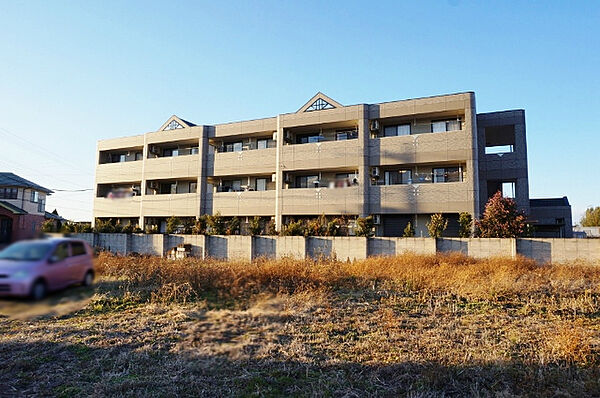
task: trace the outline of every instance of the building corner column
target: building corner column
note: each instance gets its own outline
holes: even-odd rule
[[[281,206],[283,191],[283,174],[281,162],[283,142],[284,135],[283,132],[283,126],[280,114],[277,118],[276,145],[277,143],[276,158],[276,169],[275,174],[276,176],[275,181],[276,185],[275,208],[275,226],[277,231],[281,231],[282,225],[282,221]]]

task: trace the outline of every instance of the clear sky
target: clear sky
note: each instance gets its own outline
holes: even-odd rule
[[[155,131],[173,114],[201,125],[271,116],[296,110],[319,90],[343,104],[370,103],[475,90],[479,112],[521,108],[526,110],[531,198],[567,195],[573,207],[574,220],[578,220],[587,206],[600,205],[599,159],[600,133],[600,1],[378,1],[274,1],[212,2],[189,1],[0,1],[0,171],[11,171],[52,189],[72,190],[93,188],[96,140]],[[58,192],[47,200],[50,211],[56,207],[61,215],[77,220],[91,220],[92,192]]]

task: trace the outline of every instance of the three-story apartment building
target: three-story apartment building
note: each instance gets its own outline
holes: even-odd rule
[[[381,103],[344,106],[319,92],[296,112],[262,119],[212,125],[196,125],[173,115],[158,131],[129,137],[98,141],[94,217],[143,226],[155,225],[164,230],[165,220],[171,216],[195,218],[203,214],[219,213],[226,217],[238,216],[244,219],[255,216],[274,219],[278,229],[292,219],[315,217],[319,215],[356,217],[374,215],[378,235],[399,236],[410,220],[418,236],[427,236],[426,224],[433,213],[442,213],[450,220],[447,235],[457,235],[459,213],[467,212],[478,218],[489,197],[499,190],[515,199],[521,209],[534,216],[535,212],[529,200],[524,110],[476,114],[474,92],[462,93]],[[564,236],[570,235],[570,206],[566,205],[556,211],[563,224],[552,224],[548,229]]]

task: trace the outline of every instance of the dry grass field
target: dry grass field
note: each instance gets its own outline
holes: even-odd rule
[[[280,260],[249,263],[189,260],[173,261],[154,258],[115,257],[103,254],[97,259],[98,279],[94,292],[79,288],[62,295],[73,295],[80,308],[34,317],[12,315],[0,318],[0,396],[190,396],[398,396],[421,397],[454,396],[600,396],[600,265],[580,263],[540,266],[527,259],[499,259],[475,260],[459,255],[437,256],[406,255],[393,258],[374,258],[357,262]]]

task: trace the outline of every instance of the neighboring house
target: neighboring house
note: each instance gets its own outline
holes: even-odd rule
[[[427,236],[426,224],[433,213],[443,213],[450,221],[445,235],[458,236],[458,214],[465,211],[479,218],[488,199],[497,191],[514,198],[520,209],[535,216],[538,202],[530,203],[528,178],[525,115],[523,109],[477,114],[474,92],[461,93],[381,103],[344,106],[319,92],[296,112],[262,119],[212,125],[197,125],[172,115],[157,131],[129,137],[98,141],[94,209],[94,217],[145,226],[156,225],[163,231],[167,217],[191,218],[219,212],[226,217],[239,216],[244,223],[254,216],[274,219],[279,230],[288,220],[321,215],[356,217],[374,215],[378,235],[400,236],[409,221],[413,224],[417,236]],[[544,217],[564,220],[564,229],[552,232],[557,236],[571,237],[570,208],[566,202],[545,209]]]
[[[5,244],[17,240],[33,238],[39,233],[40,227],[45,219],[45,209],[46,197],[54,192],[18,176],[12,173],[4,172],[0,172],[0,244]]]

